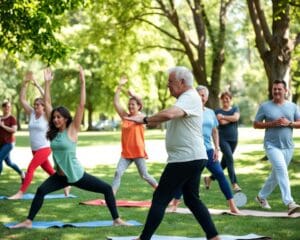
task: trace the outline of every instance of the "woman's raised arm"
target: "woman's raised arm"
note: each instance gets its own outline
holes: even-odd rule
[[[50,120],[52,108],[51,98],[51,94],[50,91],[51,81],[53,80],[53,76],[52,72],[50,68],[46,68],[45,70],[44,68],[44,73],[45,87],[44,96],[45,108],[45,112],[48,120],[49,118]]]

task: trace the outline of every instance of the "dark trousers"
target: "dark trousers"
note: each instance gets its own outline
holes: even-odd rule
[[[34,198],[32,202],[28,217],[26,217],[32,221],[42,206],[44,199],[45,195],[68,186],[70,185],[78,187],[78,188],[93,192],[100,193],[104,194],[106,203],[113,219],[115,219],[119,217],[116,206],[116,203],[111,186],[107,183],[87,173],[84,173],[83,177],[75,183],[68,183],[66,176],[61,176],[55,173],[43,182],[38,188]]]
[[[237,180],[234,167],[234,163],[233,154],[235,150],[237,145],[237,141],[225,141],[220,138],[220,147],[223,154],[221,161],[221,163],[222,169],[223,169],[227,168],[228,174],[231,184],[237,183]],[[212,180],[215,180],[215,176],[213,175],[211,176]]]
[[[195,160],[193,161],[178,163],[169,163],[165,168],[160,179],[158,186],[153,194],[152,204],[148,214],[145,226],[140,237],[141,240],[150,240],[155,231],[162,221],[166,208],[178,189],[182,189],[184,201],[186,205],[191,211],[203,229],[208,239],[214,237],[218,234],[207,208],[206,207],[199,198],[199,187],[201,175],[207,160]]]
[[[220,161],[215,161],[213,157],[214,151],[213,149],[209,149],[211,150],[207,150],[208,161],[206,165],[206,167],[213,175],[217,180],[219,184],[219,186],[222,192],[226,198],[226,200],[232,199],[233,197],[228,181],[227,181],[222,168],[219,162]],[[181,198],[182,194],[182,192],[180,188],[173,197],[178,200]]]

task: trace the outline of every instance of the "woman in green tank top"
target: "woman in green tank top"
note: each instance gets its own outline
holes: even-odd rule
[[[52,109],[50,93],[50,85],[53,78],[52,71],[48,68],[44,70],[45,86],[45,108],[47,116],[49,120],[49,129],[47,133],[47,137],[51,142],[51,147],[56,170],[56,173],[52,175],[39,186],[32,202],[30,210],[26,220],[11,227],[12,228],[32,228],[32,221],[42,206],[45,195],[71,185],[85,190],[104,194],[106,203],[113,220],[113,225],[129,225],[120,218],[117,210],[115,198],[111,186],[107,183],[85,172],[83,168],[77,159],[76,154],[76,145],[84,110],[86,98],[85,87],[85,79],[83,70],[80,66],[80,71],[79,76],[81,84],[80,101],[73,120],[68,109],[62,106]]]

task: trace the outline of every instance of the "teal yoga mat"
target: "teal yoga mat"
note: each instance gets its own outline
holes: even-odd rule
[[[45,196],[45,199],[54,199],[71,198],[76,198],[77,196],[70,194],[67,196],[66,196],[63,194],[49,194]],[[23,195],[22,199],[19,200],[31,200],[33,199],[35,195],[30,193],[27,193]],[[0,196],[0,200],[4,200],[8,198],[7,196]]]
[[[33,221],[32,226],[33,229],[37,229],[56,228],[60,228],[73,227],[75,228],[84,227],[88,228],[93,227],[102,227],[113,226],[113,221],[109,220],[106,220],[102,221],[95,221],[72,223],[67,223],[59,221]],[[134,220],[130,220],[125,222],[131,225],[129,226],[139,226],[143,225],[139,222]],[[9,223],[5,223],[4,225],[8,228],[17,224],[19,222],[13,222]]]

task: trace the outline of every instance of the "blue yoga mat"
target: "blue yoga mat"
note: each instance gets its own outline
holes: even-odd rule
[[[271,238],[263,236],[257,235],[252,233],[247,235],[242,236],[226,235],[220,235],[219,237],[223,240],[260,240],[258,239],[263,240],[263,239],[268,240],[268,239],[271,240]],[[208,238],[204,237],[196,238],[192,238],[180,236],[167,236],[157,235],[153,235],[151,239],[152,240],[205,240]],[[124,237],[107,237],[107,240],[130,240],[135,239],[139,236],[128,236]]]
[[[45,199],[53,199],[70,198],[76,198],[77,196],[70,194],[67,196],[66,196],[63,194],[49,194],[45,196]],[[21,200],[32,200],[34,198],[35,194],[27,193],[28,194],[24,194]],[[0,199],[6,199],[9,197],[5,196],[0,196]]]
[[[55,228],[75,227],[102,227],[113,226],[113,221],[109,220],[105,220],[103,221],[94,221],[86,222],[70,223],[66,223],[59,221],[47,221],[49,222],[43,221],[39,221],[41,222],[34,221],[32,224],[32,228],[38,229]],[[130,221],[125,221],[132,226],[139,226],[143,225],[141,223],[134,220],[128,220]],[[17,224],[19,222],[12,222],[10,223],[5,223],[4,226],[5,226],[8,228],[10,228],[12,226]]]

